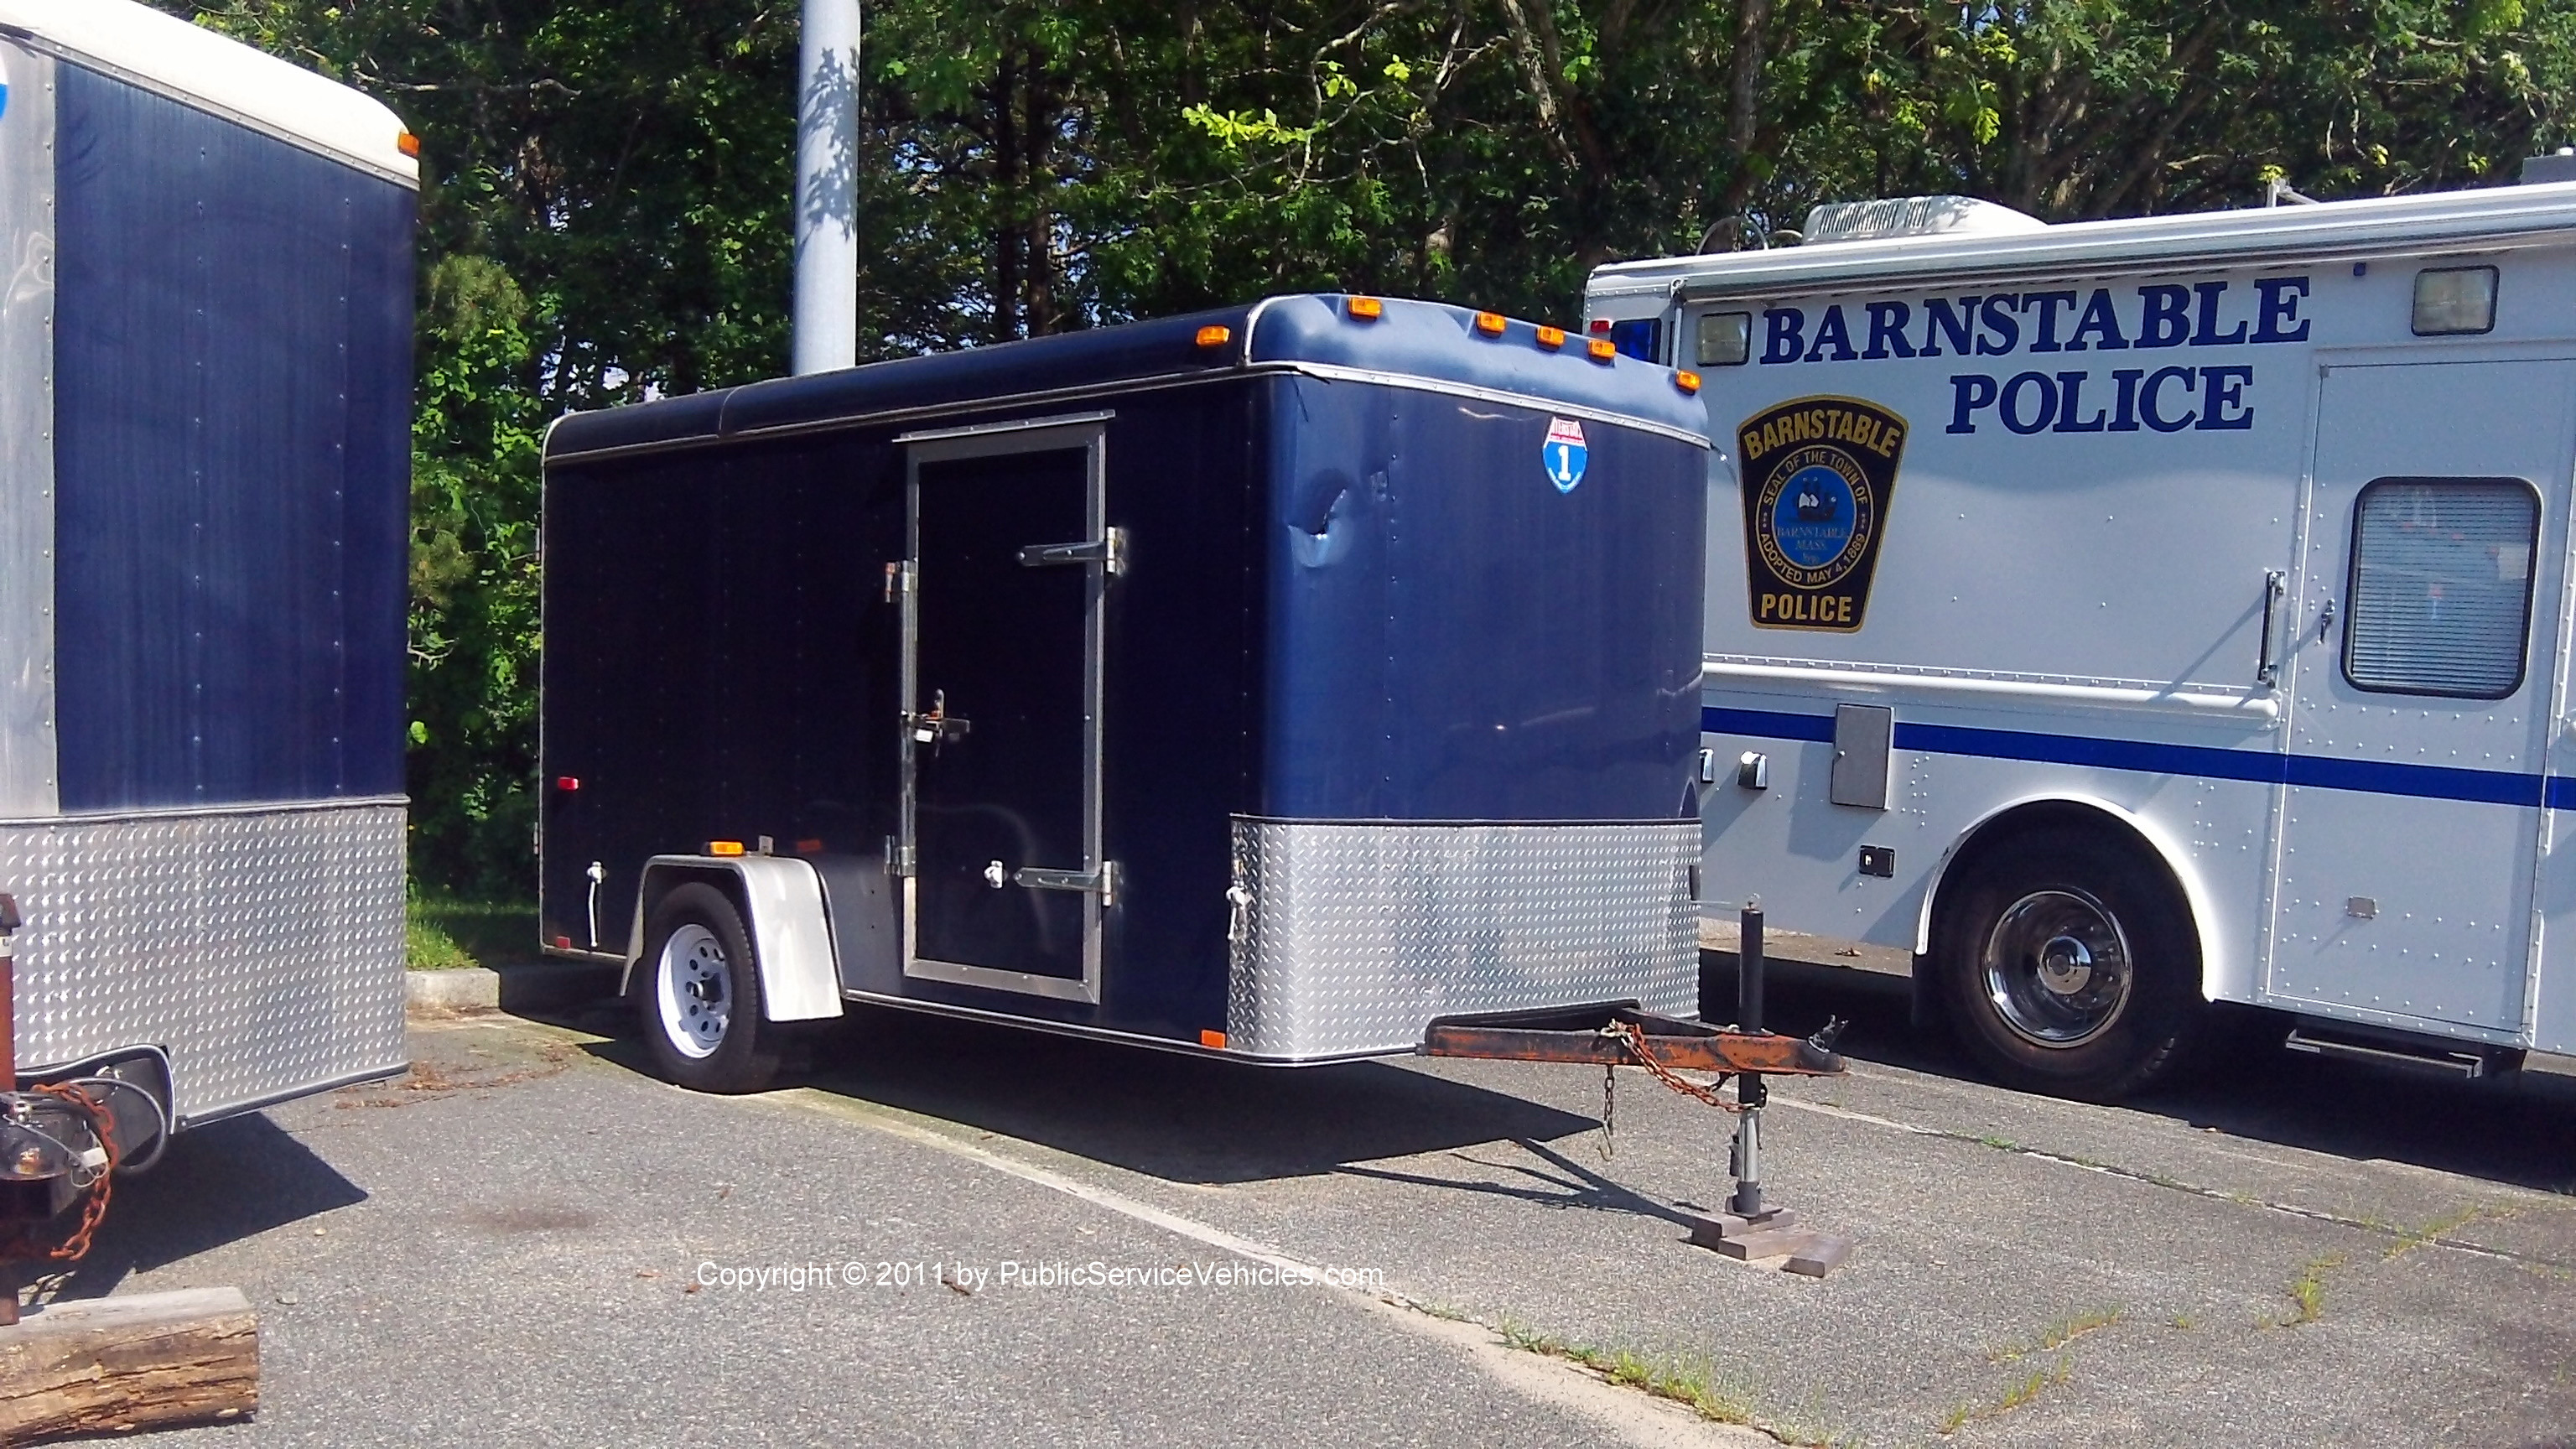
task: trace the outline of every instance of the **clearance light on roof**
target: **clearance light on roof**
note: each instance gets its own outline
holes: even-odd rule
[[[415,134],[404,130],[396,139],[396,146],[402,155],[417,159],[421,152],[421,139]]]
[[[1588,331],[1595,334],[1609,334],[1612,329],[1612,321],[1607,318],[1595,318],[1590,322]]]
[[[1501,314],[1488,311],[1481,311],[1475,314],[1474,325],[1478,332],[1488,336],[1501,336],[1506,328],[1506,318]]]
[[[1674,372],[1674,382],[1678,389],[1688,394],[1695,394],[1701,387],[1701,378],[1697,372],[1684,369]]]
[[[1566,340],[1566,332],[1560,328],[1542,325],[1535,329],[1535,341],[1540,347],[1551,350],[1561,348]]]
[[[1383,302],[1375,297],[1354,296],[1347,299],[1347,312],[1352,319],[1366,321],[1379,319],[1383,312]]]
[[[745,855],[745,845],[739,841],[717,840],[708,842],[706,854],[718,857],[738,857]]]
[[[1618,353],[1615,344],[1604,338],[1594,338],[1588,342],[1587,349],[1592,360],[1605,364],[1614,362]]]
[[[1231,338],[1231,328],[1224,325],[1207,325],[1198,329],[1195,335],[1196,345],[1202,348],[1218,347],[1227,344]]]

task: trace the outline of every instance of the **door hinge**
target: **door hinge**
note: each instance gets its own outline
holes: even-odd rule
[[[886,868],[889,875],[896,877],[911,877],[915,872],[915,854],[913,846],[899,844],[893,836],[886,837]]]
[[[917,577],[916,567],[910,560],[888,562],[884,566],[884,587],[883,598],[885,602],[893,603],[909,597],[913,591]]]
[[[1012,881],[1023,888],[1087,892],[1099,895],[1104,906],[1114,905],[1116,869],[1115,862],[1104,862],[1097,871],[1082,871],[1029,867],[1020,868],[1013,873]]]
[[[1126,534],[1124,528],[1110,527],[1102,539],[1068,543],[1029,545],[1019,549],[1019,562],[1026,567],[1098,562],[1103,564],[1107,573],[1115,577],[1126,571]]]

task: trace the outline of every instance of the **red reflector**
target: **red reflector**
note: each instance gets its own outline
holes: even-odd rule
[[[562,776],[557,779],[556,784],[558,789],[565,792],[573,792],[580,790],[581,782],[577,777],[569,776]]]
[[[824,842],[818,838],[797,839],[794,846],[796,852],[800,854],[820,854],[824,848]]]
[[[571,938],[567,935],[557,935],[552,942],[557,949],[570,949],[572,945]]]
[[[1589,331],[1596,334],[1607,334],[1612,330],[1612,324],[1609,318],[1596,318],[1589,323]]]

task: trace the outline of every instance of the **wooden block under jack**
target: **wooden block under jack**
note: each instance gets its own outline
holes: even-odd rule
[[[1695,1245],[1715,1249],[1726,1239],[1757,1231],[1770,1231],[1793,1226],[1797,1220],[1794,1211],[1772,1207],[1751,1220],[1729,1212],[1694,1219],[1690,1240]]]
[[[1853,1243],[1848,1237],[1809,1231],[1801,1235],[1806,1241],[1791,1250],[1790,1256],[1782,1266],[1784,1271],[1805,1276],[1820,1278],[1842,1262],[1849,1254]]]
[[[1804,1245],[1806,1240],[1818,1235],[1792,1227],[1765,1227],[1723,1238],[1713,1245],[1722,1256],[1745,1261],[1778,1256],[1789,1253]]]
[[[18,1325],[0,1328],[0,1445],[53,1436],[99,1434],[244,1418],[258,1406],[258,1330],[256,1316],[237,1287],[55,1302],[28,1312]]]

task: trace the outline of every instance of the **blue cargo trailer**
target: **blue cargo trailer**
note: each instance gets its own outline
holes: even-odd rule
[[[416,161],[393,113],[354,91],[128,0],[0,0],[0,889],[17,896],[15,1057],[27,1078],[113,1073],[146,1086],[180,1127],[402,1068],[403,688]],[[109,1093],[120,1131],[158,1127],[131,1093]]]
[[[550,950],[620,962],[662,1066],[692,1086],[744,1090],[775,1068],[779,1024],[839,1016],[845,1001],[875,1002],[1284,1064],[1413,1050],[1434,1017],[1623,999],[1683,1012],[1695,1005],[1699,606],[1708,446],[1694,378],[1549,329],[1428,303],[1313,296],[808,376],[564,418],[545,443],[542,926]]]

